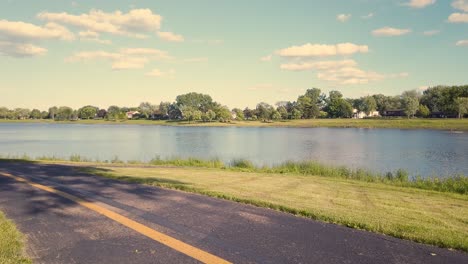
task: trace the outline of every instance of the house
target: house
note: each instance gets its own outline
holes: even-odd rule
[[[368,114],[362,111],[356,110],[358,109],[353,109],[353,118],[358,119],[366,118],[371,117],[380,117],[380,115],[378,111],[373,111]]]
[[[398,109],[396,110],[388,110],[384,111],[384,112],[383,116],[390,117],[398,117],[405,116],[404,110]]]
[[[132,119],[137,116],[141,114],[137,111],[130,111],[126,113],[126,115],[128,119]]]

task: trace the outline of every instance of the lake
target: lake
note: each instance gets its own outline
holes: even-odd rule
[[[116,157],[122,160],[136,160],[147,161],[158,156],[163,159],[174,157],[194,157],[206,159],[217,158],[225,162],[241,158],[250,160],[257,165],[274,165],[290,160],[296,161],[311,160],[334,165],[343,165],[354,168],[364,168],[381,172],[394,171],[400,168],[408,170],[411,175],[431,176],[436,175],[450,175],[456,173],[468,174],[468,133],[452,133],[448,131],[422,130],[329,128],[266,128],[244,127],[180,127],[158,126],[118,125],[41,124],[2,123],[0,127],[0,156],[12,155],[21,156],[25,154],[31,157],[52,156],[68,159],[72,155],[77,154],[90,159],[110,160]]]

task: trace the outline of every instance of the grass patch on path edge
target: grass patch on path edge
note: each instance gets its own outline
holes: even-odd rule
[[[5,215],[0,211],[0,264],[32,263],[31,260],[25,257],[24,246],[24,238],[22,234],[17,230],[15,224],[11,220],[7,219]]]

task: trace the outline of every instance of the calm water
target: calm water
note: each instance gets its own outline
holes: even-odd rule
[[[234,128],[175,127],[124,125],[77,125],[55,124],[0,124],[0,155],[54,156],[68,159],[73,153],[93,159],[110,160],[116,156],[122,160],[149,160],[158,156],[162,158],[181,157],[218,158],[226,162],[236,158],[248,159],[259,165],[269,165],[276,164],[289,160],[314,160],[329,164],[368,168],[375,171],[387,172],[402,168],[410,171],[412,175],[419,174],[426,176],[459,173],[468,174],[468,133],[452,133],[445,131],[419,130],[307,128]]]

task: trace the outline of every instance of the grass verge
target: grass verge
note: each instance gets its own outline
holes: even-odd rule
[[[32,263],[29,259],[24,256],[24,249],[23,238],[22,234],[18,231],[12,221],[8,220],[2,212],[0,212],[0,264],[7,264],[28,263]]]
[[[84,124],[93,125],[91,124],[128,125],[152,125],[175,126],[191,126],[214,127],[300,127],[304,128],[321,127],[344,128],[383,128],[406,129],[432,129],[445,130],[468,131],[468,119],[417,119],[395,118],[383,118],[381,119],[317,119],[295,120],[287,120],[271,122],[251,121],[234,121],[225,123],[217,122],[197,122],[175,121],[153,120],[121,120],[117,121],[95,120],[62,121],[58,122],[51,120],[0,120],[0,123],[29,123]]]
[[[109,178],[130,182],[139,183],[196,193],[218,198],[269,208],[317,220],[343,225],[349,227],[371,231],[417,242],[461,250],[468,252],[468,196],[454,193],[447,193],[390,185],[380,182],[369,182],[350,179],[305,175],[232,171],[212,168],[164,167],[118,167],[94,166],[77,168],[80,171]]]

